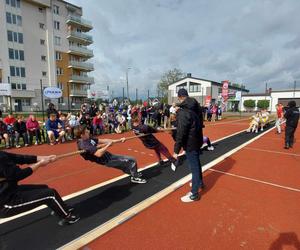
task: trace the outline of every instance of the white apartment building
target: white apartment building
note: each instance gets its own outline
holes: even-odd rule
[[[63,90],[63,97],[55,100],[44,99],[45,105],[50,101],[56,103],[60,109],[78,108],[87,96],[87,90],[95,80],[87,74],[95,69],[92,64],[87,60],[93,57],[93,51],[86,47],[93,43],[93,38],[87,33],[93,28],[91,22],[82,18],[82,8],[61,0],[0,0],[0,83],[11,83],[11,98],[4,96],[0,96],[0,102],[3,108],[9,108],[11,102],[13,111],[32,111],[32,108],[41,110],[41,89],[49,86],[58,87]]]

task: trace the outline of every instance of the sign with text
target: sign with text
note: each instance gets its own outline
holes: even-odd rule
[[[227,103],[229,94],[229,81],[227,80],[223,81],[222,80],[222,85],[223,83],[222,88],[222,111],[226,111],[227,107]]]
[[[88,96],[88,98],[93,99],[109,99],[109,91],[105,90],[103,90],[95,88],[90,88],[92,89],[87,90]]]
[[[11,84],[7,83],[0,83],[0,96],[11,96]]]
[[[45,88],[43,92],[45,97],[52,99],[58,98],[62,97],[62,90],[56,87],[48,87],[46,88]]]
[[[211,96],[206,96],[205,99],[205,106],[208,107],[210,106],[212,98]]]

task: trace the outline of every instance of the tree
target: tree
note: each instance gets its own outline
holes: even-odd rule
[[[268,109],[270,105],[270,101],[268,100],[258,100],[257,103],[257,107],[261,109]]]
[[[169,85],[183,78],[184,78],[185,75],[182,70],[175,68],[166,72],[162,75],[160,80],[157,85],[157,90],[159,94],[160,97],[166,98],[168,95],[168,85]]]
[[[249,99],[250,100],[245,100],[243,103],[243,104],[246,109],[249,108],[247,109],[251,109],[255,108],[255,100]]]

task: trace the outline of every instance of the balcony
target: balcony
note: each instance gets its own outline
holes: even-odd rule
[[[89,58],[93,57],[93,51],[85,47],[74,46],[70,46],[68,52],[70,54],[72,54],[85,57]]]
[[[88,31],[92,29],[93,27],[91,22],[80,17],[81,16],[69,15],[67,18],[67,19],[66,23],[70,25],[74,25],[79,27],[85,30],[86,31]]]
[[[71,89],[70,92],[70,96],[87,97],[87,90],[73,89]]]
[[[83,44],[88,45],[92,43],[93,43],[93,39],[92,36],[86,34],[81,32],[72,31],[68,33],[67,39],[71,40],[72,41],[78,41]]]
[[[71,75],[69,82],[81,83],[88,84],[93,84],[94,82],[94,78],[92,77],[90,77],[82,75]]]
[[[83,62],[77,61],[70,61],[69,64],[68,68],[72,68],[79,69],[83,71],[93,71],[94,69],[94,67],[92,63]]]

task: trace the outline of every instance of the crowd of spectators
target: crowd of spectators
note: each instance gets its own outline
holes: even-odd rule
[[[79,112],[65,113],[57,110],[54,104],[49,103],[46,112],[47,118],[45,122],[38,120],[34,114],[30,114],[26,119],[21,115],[8,114],[6,117],[2,118],[2,112],[0,118],[0,143],[5,144],[5,148],[35,145],[46,143],[52,145],[75,139],[76,139],[76,132],[79,126],[84,126],[88,128],[91,134],[95,136],[107,133],[122,133],[131,129],[131,118],[134,113],[138,114],[142,123],[146,124],[150,124],[155,127],[161,127],[166,128],[171,126],[172,116],[176,115],[176,104],[169,105],[165,104],[148,105],[124,105],[114,106],[113,104],[99,105],[95,103],[89,104],[86,103],[82,104]],[[214,105],[204,109],[205,118],[209,121],[214,121],[221,118],[221,112],[218,106]]]

